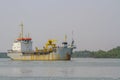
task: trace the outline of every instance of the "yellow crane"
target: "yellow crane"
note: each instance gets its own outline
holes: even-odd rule
[[[39,51],[48,52],[52,52],[54,48],[55,50],[56,46],[56,42],[55,44],[56,40],[52,39],[50,39],[50,41],[49,39],[41,51],[38,47],[34,48],[36,49],[36,52],[41,52]]]

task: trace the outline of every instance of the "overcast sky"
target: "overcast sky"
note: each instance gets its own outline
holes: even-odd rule
[[[73,35],[77,49],[78,50],[97,50],[101,49],[104,50],[108,50],[117,46],[120,46],[120,0],[0,0],[0,51],[6,51],[10,49],[14,40],[18,37],[20,31],[20,27],[19,25],[23,20],[24,26],[24,30],[25,34],[30,33],[30,34],[33,39],[33,47],[38,46],[38,47],[42,47],[48,39],[56,39],[58,43],[62,42],[64,40],[64,36],[66,33],[68,42],[71,42],[72,35],[72,31],[74,31],[74,35]]]

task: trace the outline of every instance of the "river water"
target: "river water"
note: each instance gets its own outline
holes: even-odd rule
[[[72,58],[72,60],[70,61],[13,61],[8,58],[1,58],[0,61],[0,80],[120,80],[120,59],[103,59],[85,58]]]

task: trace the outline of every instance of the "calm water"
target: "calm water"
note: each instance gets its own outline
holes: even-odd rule
[[[70,61],[13,61],[9,59],[0,59],[0,80],[120,80],[120,59],[102,59],[84,58],[74,58]]]

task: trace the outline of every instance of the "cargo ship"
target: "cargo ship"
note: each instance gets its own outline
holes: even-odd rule
[[[30,61],[34,60],[45,61],[60,60],[71,60],[71,56],[73,51],[73,49],[77,48],[74,45],[74,40],[72,40],[71,44],[67,44],[69,43],[66,41],[66,35],[65,37],[65,41],[63,41],[61,46],[57,46],[56,44],[56,40],[52,39],[48,40],[47,42],[42,49],[40,49],[37,47],[35,47],[35,50],[33,50],[32,45],[32,38],[28,37],[30,36],[24,37],[23,32],[23,22],[21,25],[21,29],[20,36],[13,42],[12,49],[10,50],[8,50],[7,56],[8,56],[13,60],[29,60],[27,61],[32,60]]]

